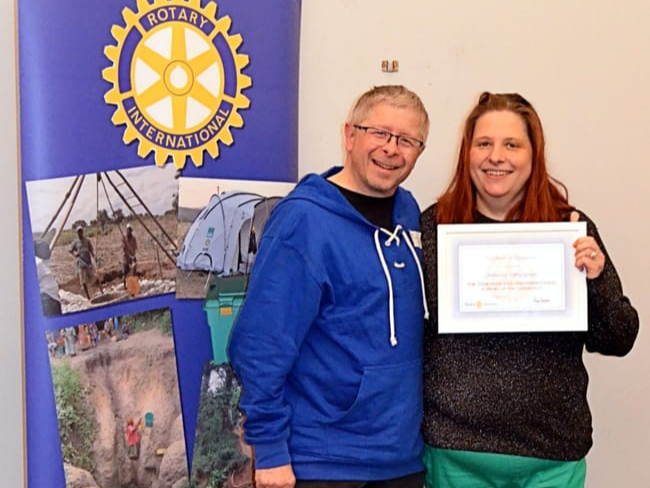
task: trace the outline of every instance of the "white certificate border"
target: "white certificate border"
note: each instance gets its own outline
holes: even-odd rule
[[[437,229],[438,299],[438,332],[442,334],[453,333],[551,332],[588,331],[588,323],[586,273],[574,267],[575,255],[573,244],[576,239],[586,235],[586,222],[559,222],[555,223],[460,224],[439,224]],[[562,243],[565,249],[566,275],[566,308],[562,311],[494,312],[460,312],[458,301],[458,249],[460,245],[477,244],[529,244],[542,242]]]

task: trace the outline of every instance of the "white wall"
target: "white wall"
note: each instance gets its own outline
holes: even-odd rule
[[[0,243],[0,268],[3,278],[0,282],[0,310],[2,314],[0,350],[0,469],[3,487],[23,487],[23,440],[22,379],[20,302],[19,251],[17,162],[15,42],[14,2],[2,1],[0,6],[0,166],[2,170],[0,181],[0,224],[4,237]]]
[[[513,0],[439,0],[431,3],[419,0],[303,0],[300,93],[300,173],[319,172],[342,161],[341,127],[354,98],[374,84],[403,83],[421,95],[432,120],[428,146],[406,185],[413,191],[422,207],[432,203],[447,184],[457,151],[461,124],[482,90],[520,92],[537,108],[545,127],[551,172],[569,186],[571,201],[593,217],[621,276],[625,291],[641,314],[642,329],[633,352],[623,360],[590,355],[586,359],[591,378],[590,400],[594,416],[595,445],[588,457],[588,488],[648,485],[646,458],[650,450],[650,335],[643,325],[650,316],[650,301],[645,298],[646,280],[650,273],[650,234],[645,217],[650,204],[650,163],[646,156],[650,133],[650,3],[644,0],[613,2],[606,0],[548,0],[544,2]],[[400,71],[393,74],[381,73],[381,59],[399,60]]]

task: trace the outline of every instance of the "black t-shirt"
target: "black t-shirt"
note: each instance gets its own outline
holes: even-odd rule
[[[353,207],[371,223],[388,230],[393,230],[392,216],[395,198],[394,194],[388,197],[374,197],[351,191],[336,184],[328,180],[331,184],[337,188]]]

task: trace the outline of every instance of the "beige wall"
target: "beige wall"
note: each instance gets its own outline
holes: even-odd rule
[[[537,107],[545,126],[552,171],[570,188],[572,200],[596,221],[623,280],[625,290],[641,313],[642,325],[650,318],[650,302],[644,295],[650,265],[646,255],[650,240],[645,211],[650,207],[649,170],[645,148],[650,138],[650,37],[646,34],[650,19],[650,4],[643,0],[612,2],[608,0],[550,0],[543,2],[512,0],[443,0],[432,2],[417,0],[303,0],[300,112],[300,174],[322,170],[341,161],[341,124],[354,97],[375,83],[404,83],[422,95],[431,115],[432,125],[428,146],[408,184],[423,207],[431,203],[447,182],[457,147],[460,124],[481,90],[519,91]],[[647,485],[645,460],[650,449],[650,387],[647,378],[650,361],[650,335],[643,327],[634,352],[622,360],[594,356],[586,358],[591,375],[590,398],[594,414],[595,444],[588,458],[588,488]],[[0,453],[0,468],[5,486],[22,485],[21,380],[18,253],[16,239],[7,238],[1,246],[3,277],[0,308],[3,312],[3,339],[0,343]],[[18,235],[16,175],[13,1],[0,1],[0,161],[4,176],[0,178],[1,224],[5,236]],[[399,60],[400,72],[393,74],[380,73],[381,59]]]
[[[0,228],[4,237],[1,243],[0,262],[0,270],[3,278],[0,282],[0,309],[2,316],[0,323],[1,335],[0,350],[0,470],[3,486],[19,487],[23,486],[22,417],[22,378],[19,267],[19,250],[17,171],[15,55],[14,10],[13,0],[0,1],[0,166],[2,173],[0,180]]]
[[[591,355],[585,359],[591,376],[590,396],[595,428],[595,445],[588,457],[588,487],[647,486],[647,457],[650,452],[650,334],[643,326],[650,318],[650,300],[646,297],[650,272],[650,231],[647,224],[647,212],[650,207],[648,145],[650,138],[650,39],[646,30],[650,22],[650,3],[644,0],[629,0],[625,2],[593,1],[449,0],[429,1],[413,0],[303,0],[300,102],[300,173],[319,172],[342,161],[341,127],[353,98],[374,84],[403,83],[421,94],[432,120],[428,146],[406,185],[413,191],[422,207],[432,203],[448,182],[457,151],[461,124],[482,90],[519,92],[536,105],[545,127],[551,171],[569,187],[571,201],[594,219],[622,278],[625,291],[641,314],[642,330],[632,354],[622,360]],[[380,73],[381,59],[399,60],[400,72],[391,74]]]

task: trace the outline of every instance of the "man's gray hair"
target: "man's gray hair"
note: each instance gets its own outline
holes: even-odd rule
[[[428,114],[419,96],[415,93],[402,85],[381,85],[372,88],[360,96],[351,110],[348,122],[353,125],[362,123],[368,115],[371,110],[378,104],[385,103],[398,108],[413,108],[421,117],[422,141],[425,142],[429,131],[429,119]]]

